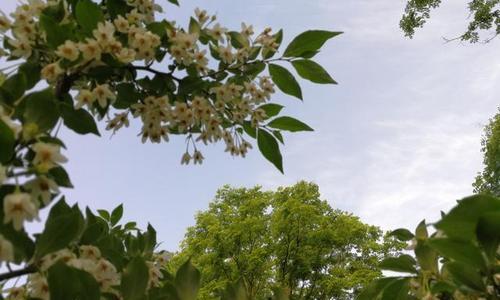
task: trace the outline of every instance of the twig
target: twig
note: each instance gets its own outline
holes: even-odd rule
[[[34,265],[30,265],[22,269],[6,273],[0,274],[0,282],[6,280],[17,277],[34,273],[38,270]]]

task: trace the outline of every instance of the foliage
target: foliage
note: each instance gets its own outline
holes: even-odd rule
[[[500,0],[470,0],[467,5],[472,19],[467,26],[467,30],[456,39],[473,43],[481,41],[488,42],[500,34]],[[441,5],[442,0],[408,0],[404,14],[400,22],[400,27],[409,38],[413,37],[417,28],[423,27],[430,15],[431,10],[436,8]],[[488,34],[482,38],[481,33]]]
[[[395,258],[387,258],[379,265],[382,269],[407,274],[403,276],[397,276],[381,278],[373,282],[359,295],[358,300],[369,299],[480,299],[500,299],[500,199],[485,195],[477,195],[460,200],[457,205],[447,214],[434,224],[437,231],[430,235],[427,229],[428,225],[423,220],[413,233],[405,229],[399,229],[391,233],[402,241],[411,241],[409,249],[414,250],[414,257],[405,254]]]
[[[484,155],[483,165],[485,166],[483,171],[477,176],[473,185],[475,193],[483,193],[493,195],[500,198],[500,113],[497,113],[490,121],[484,130],[484,135],[482,141],[482,151]]]
[[[269,27],[255,36],[253,26],[243,25],[240,31],[229,31],[205,11],[197,9],[185,29],[172,20],[155,20],[155,13],[163,9],[152,0],[27,0],[22,2],[10,16],[0,13],[0,57],[6,66],[0,73],[0,243],[0,263],[6,263],[9,271],[0,275],[0,299],[5,295],[10,299],[152,299],[192,300],[196,298],[201,276],[188,260],[170,273],[164,269],[170,254],[157,250],[156,232],[151,225],[141,231],[133,221],[122,225],[123,207],[119,206],[111,212],[99,210],[97,215],[88,208],[84,212],[76,205],[68,205],[59,189],[74,187],[64,166],[68,159],[61,153],[66,144],[56,135],[62,125],[78,134],[101,135],[96,120],[106,120],[106,128],[114,133],[129,124],[132,117],[142,123],[141,137],[143,142],[158,143],[176,135],[186,137],[186,150],[180,162],[201,164],[204,158],[198,144],[223,142],[230,154],[244,157],[252,146],[247,137],[256,139],[261,153],[283,172],[282,158],[278,141],[283,143],[281,131],[312,131],[309,126],[291,117],[279,115],[284,106],[270,102],[276,86],[283,92],[302,99],[301,89],[295,77],[283,64],[288,63],[295,67],[301,77],[316,83],[336,83],[325,70],[312,60],[326,41],[341,33],[326,31],[307,31],[295,38],[279,57],[284,31],[273,32]],[[39,219],[40,210],[51,207],[42,232],[31,236],[25,229],[26,223]],[[226,290],[228,295],[238,289],[238,284]],[[281,299],[282,291],[277,289],[276,298]],[[11,264],[19,265],[13,271]]]
[[[285,292],[292,299],[350,299],[361,287],[381,274],[377,266],[382,257],[393,253],[397,248],[398,244],[391,241],[382,242],[382,233],[378,228],[364,224],[356,217],[344,212],[332,209],[327,202],[321,200],[317,186],[311,183],[301,182],[291,187],[281,188],[274,192],[262,191],[260,187],[235,189],[227,186],[219,190],[214,201],[210,203],[208,210],[200,213],[196,216],[196,225],[188,229],[181,251],[173,260],[173,266],[177,265],[175,260],[184,261],[188,256],[201,271],[203,275],[199,299],[217,299],[226,286],[239,282],[242,286],[242,299],[266,299],[277,287],[285,287]]]

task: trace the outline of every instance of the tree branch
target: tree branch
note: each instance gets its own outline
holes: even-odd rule
[[[19,277],[25,275],[31,274],[37,272],[37,267],[33,265],[29,265],[23,269],[18,270],[6,273],[0,274],[0,282],[6,280],[13,278]]]

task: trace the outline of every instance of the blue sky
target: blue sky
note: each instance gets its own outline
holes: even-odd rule
[[[193,224],[195,212],[206,208],[218,188],[225,184],[240,186],[261,185],[266,188],[292,184],[302,179],[319,183],[322,194],[333,206],[359,215],[363,221],[388,229],[400,227],[414,227],[421,219],[436,220],[440,210],[447,210],[460,198],[472,193],[471,183],[481,167],[480,139],[483,127],[495,112],[499,102],[500,59],[496,40],[487,45],[473,45],[458,43],[444,43],[442,37],[455,37],[464,30],[468,16],[465,1],[446,1],[441,8],[433,13],[431,22],[411,40],[404,38],[398,26],[404,7],[404,1],[384,0],[375,1],[367,0],[341,1],[321,0],[307,1],[289,0],[267,1],[194,1],[182,1],[180,9],[165,4],[166,14],[184,25],[196,6],[218,13],[219,21],[228,27],[239,29],[241,20],[253,24],[258,30],[268,26],[285,29],[285,44],[300,32],[309,29],[343,30],[345,34],[329,42],[316,59],[339,81],[339,86],[319,86],[303,81],[304,103],[278,93],[274,100],[287,106],[284,113],[297,117],[315,128],[315,133],[286,134],[286,145],[283,149],[285,176],[280,173],[255,150],[245,159],[234,159],[224,152],[221,145],[204,148],[205,161],[202,166],[180,166],[180,158],[184,148],[182,139],[158,145],[142,144],[137,136],[140,127],[137,123],[113,136],[102,130],[103,137],[79,136],[67,131],[61,133],[67,144],[68,169],[76,189],[66,191],[68,200],[95,208],[111,209],[120,203],[125,203],[125,220],[133,220],[144,226],[149,221],[156,229],[165,249],[175,250],[187,227]],[[4,11],[10,11],[16,2],[1,5]]]

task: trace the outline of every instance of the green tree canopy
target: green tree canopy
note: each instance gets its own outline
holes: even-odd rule
[[[500,33],[500,0],[470,0],[467,5],[470,12],[471,19],[465,32],[455,38],[473,43],[481,41],[488,42]],[[409,0],[406,7],[405,12],[400,22],[400,26],[406,36],[413,37],[417,28],[423,27],[426,22],[429,18],[432,10],[440,6],[442,0]]]
[[[181,251],[173,261],[185,261],[186,257],[191,257],[194,265],[198,267],[203,275],[200,292],[200,299],[216,299],[227,285],[238,281],[243,284],[247,299],[267,299],[271,294],[273,289],[285,286],[291,299],[350,299],[362,286],[381,275],[377,266],[382,256],[392,253],[396,248],[396,244],[391,241],[384,241],[382,231],[376,227],[364,224],[356,217],[348,213],[334,209],[325,201],[320,199],[319,187],[313,183],[301,182],[293,186],[272,191],[263,191],[260,187],[248,188],[234,188],[226,186],[218,191],[214,201],[210,203],[208,210],[199,213],[196,217],[196,224],[188,229]]]
[[[484,154],[484,158],[483,162],[484,166],[484,170],[480,173],[478,175],[473,185],[475,193],[481,193],[493,195],[500,198],[500,111],[490,120],[489,124],[485,127],[482,142],[482,151]]]

